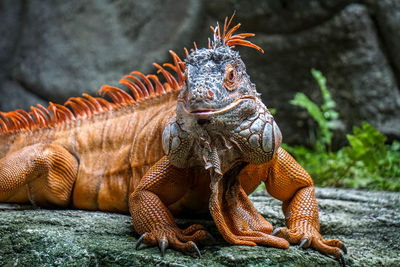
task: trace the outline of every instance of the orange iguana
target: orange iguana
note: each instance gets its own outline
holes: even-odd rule
[[[210,213],[223,238],[231,244],[269,246],[287,249],[290,243],[313,248],[325,254],[332,255],[344,263],[345,246],[338,239],[326,240],[319,234],[318,208],[312,180],[305,170],[281,147],[281,133],[271,114],[262,102],[254,84],[250,81],[243,62],[232,46],[239,45],[251,47],[263,52],[261,48],[244,39],[255,35],[249,33],[233,34],[241,25],[230,28],[231,20],[225,19],[224,27],[213,28],[213,41],[209,40],[208,48],[185,50],[186,58],[183,62],[172,50],[173,64],[155,65],[165,80],[163,84],[156,75],[145,75],[135,71],[123,77],[119,82],[131,90],[132,95],[118,88],[105,85],[99,90],[113,101],[85,94],[81,97],[71,98],[63,105],[50,103],[48,108],[38,105],[29,112],[18,110],[0,114],[0,202],[29,203],[45,207],[53,206],[124,213],[131,213],[134,230],[141,235],[136,246],[142,242],[151,246],[159,245],[162,255],[168,246],[179,251],[200,253],[196,244],[207,237],[202,225],[193,225],[182,231],[176,224],[172,215],[190,213]],[[287,227],[276,229],[259,214],[247,197],[261,182],[265,183],[267,191],[274,197],[282,201]],[[166,68],[176,71],[176,79]]]

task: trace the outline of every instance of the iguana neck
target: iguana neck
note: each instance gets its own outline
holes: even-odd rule
[[[222,123],[221,120],[212,118],[206,122],[190,116],[185,116],[177,107],[177,114],[169,123],[163,133],[163,143],[164,151],[168,156],[173,165],[181,168],[185,168],[195,166],[204,166],[204,168],[221,175],[230,169],[239,162],[245,162],[257,164],[261,164],[271,160],[275,152],[281,141],[281,134],[272,116],[262,102],[257,99],[254,103],[253,112],[249,114],[244,113],[242,117],[222,121],[230,123]]]

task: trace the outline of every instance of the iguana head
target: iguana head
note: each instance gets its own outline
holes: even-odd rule
[[[199,124],[205,124],[217,119],[224,120],[229,124],[233,116],[242,118],[244,114],[254,113],[255,106],[254,104],[258,96],[254,86],[247,75],[245,66],[238,53],[226,46],[219,46],[216,48],[206,49],[206,48],[194,50],[187,58],[186,61],[185,83],[179,96],[177,113],[181,117],[187,117],[192,119]]]
[[[185,70],[184,83],[178,99],[175,117],[166,128],[163,135],[163,142],[164,150],[173,164],[179,167],[186,167],[193,162],[203,161],[206,168],[212,168],[218,172],[223,171],[225,161],[229,161],[225,165],[231,165],[238,161],[242,161],[260,164],[271,159],[282,138],[279,129],[268,110],[262,102],[254,84],[252,83],[238,52],[232,49],[234,45],[244,45],[263,50],[243,38],[255,35],[246,33],[231,35],[241,24],[229,29],[230,22],[225,21],[222,36],[218,26],[214,29],[214,41],[210,42],[208,48],[194,49],[187,56],[185,63]],[[228,158],[221,162],[221,157]]]

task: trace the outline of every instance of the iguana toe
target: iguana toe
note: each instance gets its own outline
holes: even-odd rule
[[[299,248],[311,248],[316,250],[326,255],[334,256],[335,258],[339,260],[342,265],[345,264],[344,258],[344,254],[348,252],[342,241],[338,239],[327,240],[323,239],[321,235],[315,228],[311,227],[304,227],[300,226],[292,228],[289,229],[285,227],[278,228],[273,231],[273,235],[284,238],[288,241],[293,244],[299,244]]]
[[[345,267],[346,265],[346,264],[343,252],[341,252],[340,255],[340,259],[339,260],[341,264],[342,267]]]
[[[168,246],[168,241],[164,239],[162,240],[161,241],[159,245],[160,250],[162,258],[165,254],[165,251]]]
[[[273,236],[277,236],[281,231],[281,229],[279,228],[277,228],[273,230],[271,234]]]
[[[201,257],[201,253],[196,244],[193,242],[193,247],[197,254],[200,259]]]
[[[142,242],[148,246],[158,246],[160,250],[161,256],[164,256],[167,248],[171,248],[178,251],[189,254],[196,253],[200,258],[201,256],[200,251],[195,242],[201,242],[205,240],[207,236],[207,233],[201,225],[192,225],[187,228],[183,230],[175,226],[157,225],[153,225],[153,229],[151,231],[143,233],[138,239],[136,243],[136,249],[138,249]]]
[[[345,255],[346,253],[347,255],[347,248],[342,242],[342,247],[341,248]]]
[[[135,248],[137,250],[138,250],[144,238],[148,233],[146,232],[140,236],[136,243]]]
[[[309,244],[310,239],[309,238],[305,238],[300,242],[299,247],[300,248],[304,248],[302,247],[306,248],[310,245]],[[307,245],[307,246],[304,245],[308,244]]]

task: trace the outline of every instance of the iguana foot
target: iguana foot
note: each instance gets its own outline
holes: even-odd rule
[[[313,227],[302,227],[300,226],[289,229],[285,227],[280,228],[276,228],[272,233],[272,235],[284,238],[288,241],[293,244],[299,244],[299,248],[306,248],[310,247],[324,254],[333,256],[341,262],[342,266],[345,266],[344,254],[347,254],[347,250],[343,242],[338,239],[326,240],[322,237],[320,233]]]
[[[248,230],[247,231],[241,232],[240,235],[236,235],[232,234],[228,240],[231,244],[240,245],[256,246],[257,245],[272,247],[284,249],[288,249],[289,248],[289,244],[285,239],[275,236],[261,232]]]
[[[137,250],[142,242],[149,246],[154,246],[158,245],[160,249],[161,255],[164,256],[165,250],[169,247],[175,250],[180,251],[184,253],[196,253],[201,258],[201,254],[196,244],[201,242],[206,239],[207,233],[201,225],[196,224],[192,225],[187,228],[183,230],[175,226],[170,226],[163,224],[155,224],[150,232],[146,232],[141,235],[136,244],[136,248]]]

